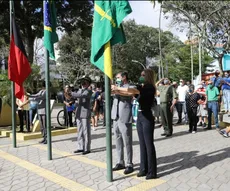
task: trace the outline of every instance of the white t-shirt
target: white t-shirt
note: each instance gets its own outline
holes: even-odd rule
[[[178,86],[177,90],[178,96],[178,101],[183,102],[185,101],[185,97],[187,92],[188,92],[189,89],[187,85],[181,86],[182,85]]]
[[[23,110],[27,110],[28,112],[29,108],[29,101],[27,104],[23,106]],[[20,103],[18,104],[23,104],[26,100],[25,101],[25,97],[24,95],[23,102],[19,99],[17,97],[17,101]],[[22,108],[18,106],[18,110],[22,110]]]

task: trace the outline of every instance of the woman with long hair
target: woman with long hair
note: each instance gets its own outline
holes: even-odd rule
[[[156,91],[155,83],[154,78],[154,72],[150,69],[146,69],[142,71],[141,76],[139,79],[139,81],[141,84],[139,88],[140,94],[138,98],[139,106],[138,116],[137,121],[137,130],[140,143],[140,170],[138,174],[136,175],[139,177],[146,176],[146,179],[153,179],[157,178],[157,168],[156,153],[154,143],[154,128],[155,124],[151,109],[153,105],[155,97]]]

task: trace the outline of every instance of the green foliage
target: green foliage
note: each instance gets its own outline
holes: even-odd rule
[[[229,28],[230,24],[230,18],[229,11],[230,5],[229,1],[169,1],[162,1],[162,6],[166,15],[166,17],[171,19],[172,25],[177,26],[178,30],[183,31],[187,31],[189,34],[189,24],[191,21],[191,34],[194,38],[200,36],[202,41],[202,46],[215,58],[219,58],[219,65],[221,70],[222,68],[221,59],[223,55],[222,53],[216,50],[216,46],[222,45],[226,52],[230,52],[230,32]],[[170,12],[170,17],[166,14]]]
[[[114,65],[114,72],[124,71],[128,71],[130,77],[133,81],[137,81],[143,68],[140,64],[131,61],[135,60],[145,65],[146,61],[146,57],[155,58],[156,60],[155,66],[159,66],[159,31],[155,28],[142,25],[137,25],[133,19],[124,23],[124,27],[125,33],[127,39],[127,43],[123,45],[119,45],[114,48],[114,57],[113,61]],[[173,54],[169,55],[172,51],[177,52],[180,50],[178,48],[185,46],[178,38],[174,37],[172,33],[168,31],[161,32],[161,44],[162,50],[163,60],[165,75],[168,76],[169,70],[167,73],[167,65],[173,64],[173,61],[169,62],[167,59],[171,57],[174,58]]]
[[[192,79],[191,78],[191,59],[190,46],[184,44],[179,46],[169,48],[167,52],[164,57],[164,63],[168,63],[168,77],[174,81],[178,82],[180,78],[181,78],[187,81]],[[193,47],[193,74],[194,74],[193,78],[199,74],[199,60],[198,49],[195,47]],[[212,58],[205,52],[202,58],[202,72],[204,72],[207,65],[208,66],[213,60],[213,58]]]
[[[35,64],[33,64],[32,66],[31,64],[32,71],[31,73],[24,83],[24,86],[26,91],[31,93],[36,91],[36,90],[38,86],[38,84],[41,78],[40,73],[40,66],[39,66]]]
[[[113,58],[114,73],[117,73],[119,71],[127,71],[129,74],[131,79],[135,80],[136,81],[139,77],[140,74],[143,69],[143,68],[140,64],[132,62],[132,60],[135,60],[145,65],[146,59],[146,57],[154,57],[158,56],[159,52],[158,43],[158,30],[154,28],[142,25],[137,25],[134,20],[130,20],[126,22],[125,22],[123,26],[127,41],[128,42],[123,45],[118,45],[114,46],[114,60]]]
[[[6,103],[10,104],[11,102],[11,82],[8,78],[8,72],[6,71],[1,71],[0,76],[0,88],[1,86],[0,96],[3,100],[4,105]],[[35,87],[36,88],[40,78],[39,72],[40,74],[40,66],[38,66],[34,64],[33,66],[32,64],[32,72],[30,76],[28,77],[24,83],[24,87],[27,92],[31,92],[30,93],[35,91]]]
[[[9,80],[8,81],[8,76],[7,71],[2,71],[0,74],[0,88],[1,86],[0,97],[2,98],[3,104],[7,103],[11,103],[10,102],[11,95],[10,97],[11,84]]]
[[[123,71],[127,71],[131,80],[137,82],[143,67],[139,64],[131,61],[135,60],[145,65],[146,61],[146,57],[156,58],[155,66],[159,66],[159,46],[158,29],[142,25],[137,25],[134,20],[129,20],[123,24],[124,29],[127,41],[127,43],[122,45],[115,45],[113,48],[113,71],[114,75],[118,72]],[[90,38],[81,37],[81,31],[77,30],[70,35],[64,35],[58,45],[60,58],[58,59],[59,67],[59,72],[66,78],[68,83],[73,83],[81,76],[87,74],[93,76],[103,76],[103,74],[89,62],[90,52]],[[163,60],[165,75],[175,80],[182,78],[187,80],[191,79],[190,52],[190,48],[183,43],[170,32],[166,31],[161,33],[162,49]],[[198,75],[198,55],[197,48],[194,47],[194,75]],[[208,64],[213,60],[205,52],[204,61],[204,65],[201,67],[204,69],[206,64]]]
[[[91,45],[89,37],[85,37],[81,35],[82,31],[80,30],[76,30],[70,35],[65,34],[59,43],[58,42],[59,54],[60,58],[57,60],[59,67],[59,71],[65,79],[66,79],[67,83],[75,83],[75,81],[83,75],[98,76],[102,75],[102,73],[94,66],[90,63],[90,50]]]
[[[33,63],[33,47],[35,38],[41,38],[43,35],[43,1],[35,1],[29,0],[25,1],[23,0],[14,1],[15,17],[17,23],[20,28],[21,32],[26,48],[28,56],[30,63]],[[60,0],[56,0],[58,28],[59,29],[66,32],[69,34],[74,30],[80,28],[83,36],[88,36],[90,35],[92,19],[92,7],[93,5],[91,1],[84,1]],[[7,43],[9,43],[9,25],[10,21],[9,12],[9,1],[0,1],[0,13],[1,11],[0,20],[0,36],[4,38]]]

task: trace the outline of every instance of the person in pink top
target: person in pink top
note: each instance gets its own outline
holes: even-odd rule
[[[203,126],[205,128],[206,126],[208,113],[207,110],[207,105],[206,107],[207,103],[206,92],[205,92],[206,90],[202,84],[199,84],[197,87],[197,88],[196,92],[200,95],[202,99],[201,98],[200,104],[197,111],[197,116],[199,116],[198,126]]]

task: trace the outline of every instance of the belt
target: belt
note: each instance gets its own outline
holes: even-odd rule
[[[207,101],[210,102],[218,102],[218,100],[213,100],[211,101]]]
[[[167,103],[171,104],[173,102],[169,101],[167,102],[160,102],[160,104],[167,104]]]

